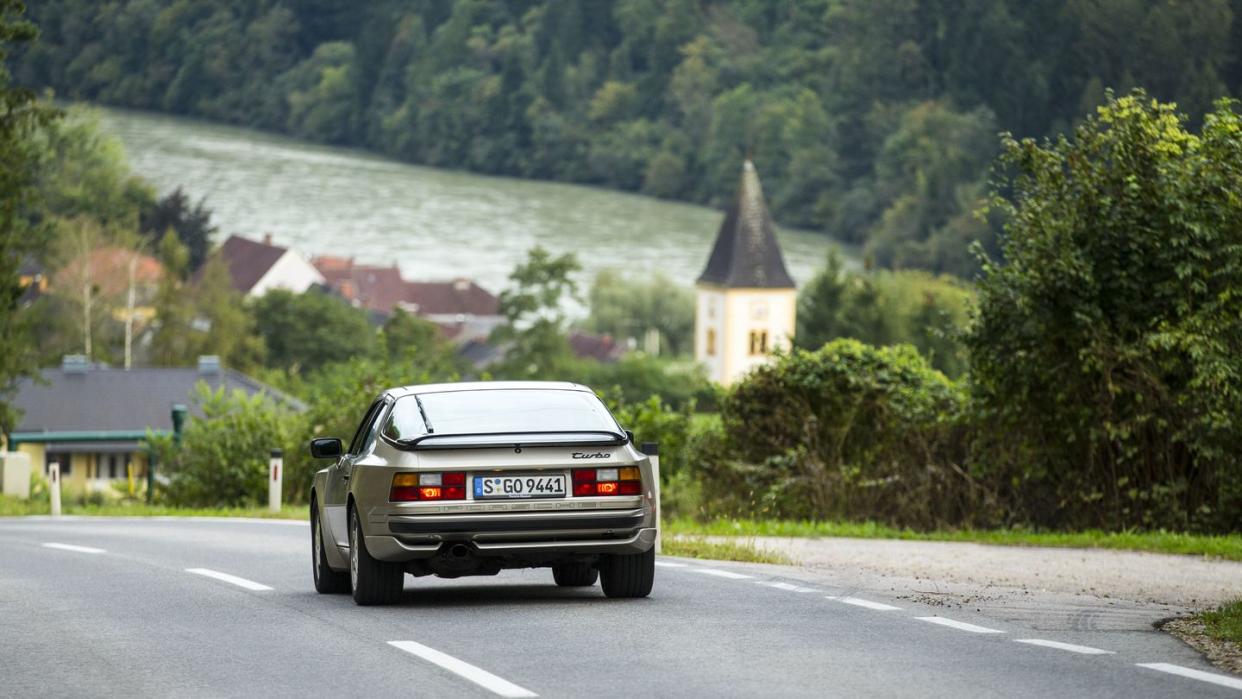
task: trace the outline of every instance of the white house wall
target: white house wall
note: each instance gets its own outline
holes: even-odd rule
[[[774,350],[789,350],[795,330],[796,294],[795,289],[724,289],[703,285],[698,288],[696,310],[696,329],[695,348],[696,358],[707,367],[709,377],[723,385],[729,385],[753,368],[769,361]],[[750,351],[751,332],[767,332],[767,353],[752,355]],[[716,351],[714,356],[706,354],[709,329],[714,329],[716,334]]]
[[[315,284],[322,284],[326,281],[313,265],[292,250],[287,250],[268,270],[252,288],[249,295],[253,297],[259,297],[273,289],[283,289],[296,293],[302,293]]]

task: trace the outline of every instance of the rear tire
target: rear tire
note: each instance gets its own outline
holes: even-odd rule
[[[601,560],[600,573],[601,586],[605,595],[610,598],[639,598],[649,596],[654,580],[654,548],[640,554],[608,555]]]
[[[578,562],[555,563],[552,567],[553,575],[556,585],[563,587],[585,587],[594,585],[599,576],[598,570],[593,567],[588,563]]]
[[[402,564],[382,561],[373,558],[366,549],[365,542],[357,511],[351,508],[350,517],[350,579],[355,603],[362,606],[391,604],[400,600],[404,581],[404,570]]]
[[[349,588],[349,578],[346,572],[332,570],[328,563],[324,546],[322,531],[317,510],[317,504],[312,501],[310,515],[312,551],[312,569],[314,585],[317,592],[321,594],[337,594],[347,592]]]

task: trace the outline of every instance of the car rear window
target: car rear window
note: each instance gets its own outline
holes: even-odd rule
[[[621,429],[601,401],[593,394],[581,391],[546,389],[498,389],[491,390],[452,391],[405,396],[396,401],[384,431],[385,435],[394,440],[409,440],[425,435],[472,435],[494,433],[546,432],[605,432],[619,434]]]

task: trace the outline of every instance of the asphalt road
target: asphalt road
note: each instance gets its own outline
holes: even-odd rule
[[[810,575],[801,568],[659,558],[655,589],[648,600],[607,600],[596,587],[574,591],[555,587],[548,570],[504,571],[498,577],[451,580],[407,577],[403,603],[394,607],[360,608],[347,595],[321,596],[312,590],[307,527],[302,523],[225,520],[65,519],[0,519],[0,696],[481,696],[1088,696],[1097,697],[1242,696],[1242,680],[1215,670],[1181,642],[1146,626],[1079,623],[1052,607],[1042,616],[1037,594],[1020,610],[945,608],[913,601],[912,590],[867,589],[848,576]]]

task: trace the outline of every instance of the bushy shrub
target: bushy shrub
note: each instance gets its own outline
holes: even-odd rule
[[[249,397],[242,391],[226,392],[223,388],[214,391],[200,383],[195,400],[203,416],[191,416],[185,425],[179,449],[169,436],[148,436],[159,457],[157,472],[168,476],[167,486],[162,489],[162,499],[175,506],[202,507],[235,507],[256,505],[266,500],[268,466],[271,449],[287,447],[299,418],[261,393]]]
[[[697,440],[696,467],[713,514],[820,519],[872,519],[899,526],[930,527],[979,521],[992,509],[983,487],[965,472],[966,441],[960,422],[964,397],[959,387],[933,368],[910,345],[876,348],[853,340],[836,340],[815,351],[797,350],[751,372],[728,393],[721,405],[722,424],[719,433]]]
[[[1046,143],[1006,139],[1003,160],[1013,175],[997,205],[1006,217],[1003,263],[989,263],[979,284],[979,317],[968,339],[977,409],[978,462],[1002,485],[1021,518],[1042,526],[1119,528],[1136,527],[1232,531],[1242,528],[1242,322],[1242,227],[1242,120],[1228,102],[1207,116],[1200,135],[1190,133],[1172,105],[1159,104],[1140,93],[1110,101],[1068,138]]]

